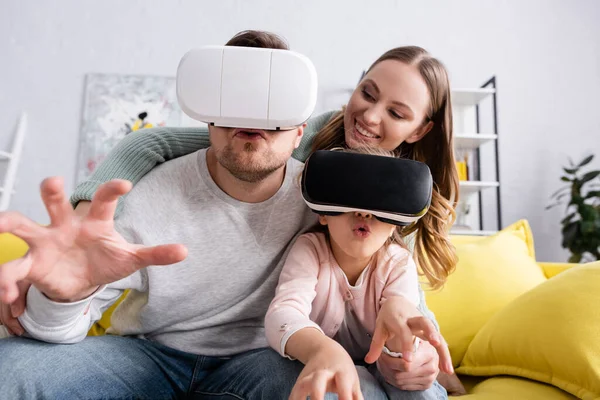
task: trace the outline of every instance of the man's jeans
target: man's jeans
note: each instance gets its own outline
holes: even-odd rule
[[[197,399],[267,399],[282,400],[287,398],[303,366],[300,362],[286,359],[270,349],[261,349],[248,352],[232,357],[213,357],[197,356],[172,349],[150,341],[118,336],[89,337],[80,343],[69,345],[48,344],[30,339],[14,337],[0,340],[0,399],[166,399],[187,397]],[[388,399],[386,393],[375,377],[364,367],[357,367],[365,400]],[[392,399],[447,399],[445,389],[436,384],[427,391],[417,392],[396,391]],[[327,399],[336,399],[336,395],[328,395]]]

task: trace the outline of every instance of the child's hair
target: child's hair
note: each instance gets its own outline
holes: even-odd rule
[[[458,176],[455,163],[453,147],[452,112],[449,80],[445,68],[442,63],[427,53],[424,49],[414,46],[394,48],[385,53],[370,66],[369,71],[380,62],[387,60],[395,60],[417,67],[429,90],[430,100],[427,121],[433,122],[432,130],[416,143],[402,143],[394,152],[397,157],[412,159],[426,163],[430,168],[434,182],[431,206],[428,212],[414,224],[404,229],[401,236],[405,237],[416,231],[414,257],[421,271],[427,278],[432,288],[436,289],[442,286],[450,273],[455,269],[457,258],[454,247],[449,240],[449,231],[456,218],[455,209],[458,199]],[[314,141],[312,151],[337,147],[346,147],[344,125],[344,108],[319,132]]]

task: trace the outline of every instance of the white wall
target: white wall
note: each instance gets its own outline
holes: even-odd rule
[[[600,161],[600,96],[600,2],[595,0],[425,1],[325,1],[321,0],[287,1],[158,1],[75,0],[39,1],[0,0],[0,149],[7,149],[13,125],[20,110],[26,110],[31,118],[12,208],[40,222],[48,221],[38,193],[39,184],[46,175],[66,176],[67,191],[73,190],[75,174],[84,74],[92,72],[173,75],[180,57],[189,48],[204,44],[222,44],[238,31],[251,28],[271,30],[287,37],[292,48],[309,56],[317,67],[321,84],[320,110],[338,105],[340,98],[334,91],[355,84],[361,70],[388,48],[406,44],[420,44],[446,63],[455,87],[478,86],[493,75],[497,75],[498,85],[502,202],[505,225],[519,218],[528,218],[535,233],[538,258],[545,260],[565,260],[566,254],[560,247],[560,210],[544,211],[549,194],[559,187],[560,167],[569,155],[577,159],[591,151],[596,152]]]

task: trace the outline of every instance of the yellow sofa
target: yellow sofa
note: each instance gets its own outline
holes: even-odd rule
[[[490,237],[453,236],[452,240],[456,247],[459,258],[457,269],[440,291],[426,291],[427,303],[438,319],[443,335],[447,339],[456,369],[468,392],[463,398],[467,400],[525,399],[529,400],[600,399],[600,261],[586,266],[562,263],[539,263],[535,261],[532,235],[528,224],[523,219]],[[0,234],[0,264],[23,255],[28,248],[23,241],[7,234]],[[110,309],[92,329],[89,334],[102,334],[110,324]]]

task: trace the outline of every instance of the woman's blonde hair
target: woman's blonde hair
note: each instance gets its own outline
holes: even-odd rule
[[[369,71],[380,62],[387,60],[395,60],[417,67],[428,88],[430,96],[430,103],[424,124],[432,121],[433,128],[420,140],[414,143],[403,143],[394,151],[396,156],[424,162],[430,167],[434,182],[431,206],[428,212],[414,224],[402,230],[401,236],[405,237],[415,232],[414,259],[434,290],[441,287],[455,268],[457,261],[455,250],[449,239],[449,231],[456,217],[455,210],[459,194],[458,177],[454,156],[450,86],[446,70],[442,63],[418,46],[406,46],[393,49],[385,53],[370,66]],[[331,119],[315,138],[312,151],[337,147],[346,147],[344,125],[344,109]]]

